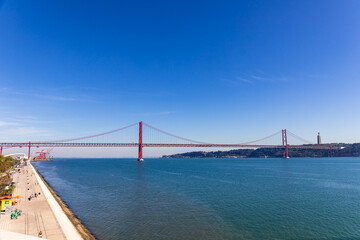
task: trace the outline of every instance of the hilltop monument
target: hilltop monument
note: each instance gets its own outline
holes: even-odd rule
[[[320,132],[318,132],[317,139],[317,144],[321,144],[321,139]]]

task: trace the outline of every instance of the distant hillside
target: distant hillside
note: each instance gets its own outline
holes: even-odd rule
[[[283,156],[283,150],[281,149],[257,148],[259,149],[239,149],[227,151],[219,151],[205,152],[201,151],[184,153],[179,154],[167,155],[162,156],[162,158],[258,158],[271,157],[275,158]],[[356,143],[352,144],[334,144],[338,148],[333,150],[321,149],[289,149],[289,156],[292,157],[360,157],[360,143]]]

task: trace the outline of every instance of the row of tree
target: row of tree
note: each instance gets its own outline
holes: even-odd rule
[[[10,170],[13,168],[16,163],[16,160],[9,156],[6,157],[2,155],[0,155],[0,175],[1,173],[0,182],[0,196],[5,196],[11,195],[14,188],[14,183],[12,182],[12,178],[10,174]]]
[[[14,167],[15,163],[14,159],[12,157],[8,156],[6,157],[2,155],[0,155],[0,173],[4,173],[5,172],[11,168]]]

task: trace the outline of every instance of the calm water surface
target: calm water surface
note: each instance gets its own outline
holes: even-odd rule
[[[307,158],[286,160],[280,159],[146,159],[141,165],[135,159],[57,159],[52,162],[38,162],[33,164],[72,210],[99,240],[120,239],[237,239],[347,239],[351,240],[360,239],[360,158]]]

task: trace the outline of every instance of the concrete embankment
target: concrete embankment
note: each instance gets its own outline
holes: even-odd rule
[[[32,165],[28,164],[27,166],[22,166],[21,171],[17,171],[13,175],[13,181],[16,186],[13,193],[13,197],[18,196],[12,200],[17,204],[12,206],[13,211],[16,209],[22,212],[21,214],[12,220],[10,214],[0,214],[0,239],[36,239],[42,234],[42,239],[57,240],[78,240],[82,239],[89,240],[94,240],[95,238],[86,228],[50,186]]]
[[[27,236],[36,237],[40,236],[40,232],[42,232],[42,237],[46,239],[63,240],[67,239],[65,234],[58,222],[44,193],[43,189],[40,185],[35,175],[33,168],[30,165],[22,167],[20,172],[14,173],[12,181],[15,183],[15,188],[12,196],[16,196],[20,198],[12,200],[18,204],[12,206],[13,211],[16,209],[21,211],[21,215],[13,219],[12,220],[10,214],[1,214],[0,221],[0,230],[26,235]],[[1,239],[16,239],[11,236],[6,236]],[[9,234],[2,232],[2,234]],[[24,239],[28,239],[25,236]]]
[[[30,165],[33,170],[41,188],[42,188],[44,194],[51,208],[55,215],[57,220],[67,239],[72,240],[84,239],[87,240],[95,240],[95,238],[85,226],[81,222],[77,217],[70,209],[67,205],[57,194],[37,170],[34,166]]]

